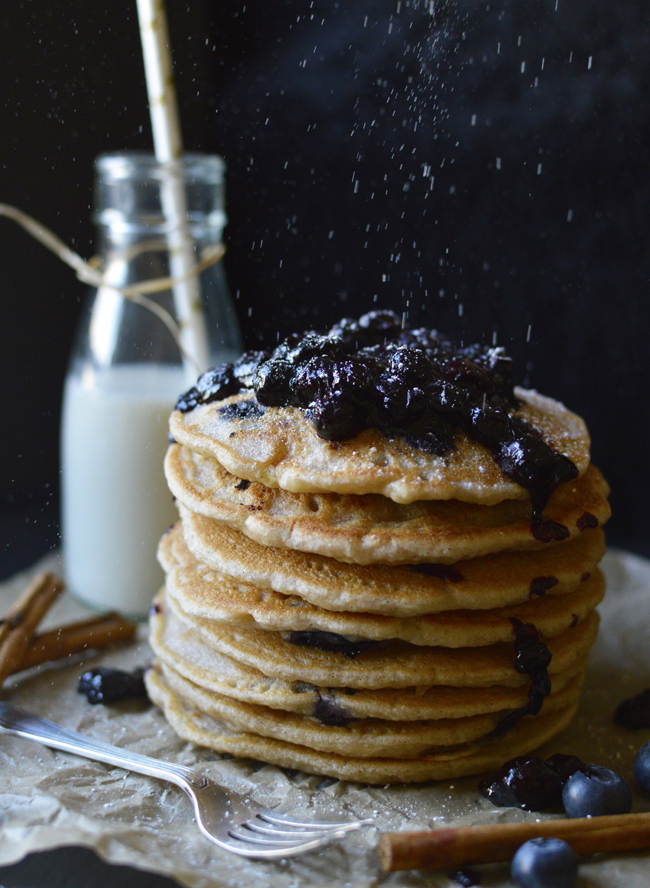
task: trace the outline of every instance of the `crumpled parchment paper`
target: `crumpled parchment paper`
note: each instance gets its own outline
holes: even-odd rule
[[[476,777],[428,785],[378,788],[287,772],[270,765],[222,757],[179,740],[156,708],[138,700],[107,706],[92,706],[76,690],[78,677],[87,666],[105,664],[127,669],[146,664],[150,657],[144,624],[136,642],[62,665],[43,667],[5,683],[4,698],[77,731],[148,755],[192,766],[233,790],[250,791],[257,801],[308,817],[373,817],[378,828],[364,829],[323,850],[282,862],[248,861],[221,850],[202,837],[194,824],[190,802],[177,787],[45,747],[10,735],[0,734],[0,866],[17,862],[28,853],[72,844],[93,848],[104,860],[169,875],[188,888],[222,888],[256,884],[278,888],[363,888],[381,883],[387,887],[450,886],[448,874],[412,871],[381,877],[374,852],[379,832],[526,819],[546,816],[495,807],[478,795]],[[609,586],[601,610],[601,631],[593,652],[580,710],[571,726],[541,752],[545,755],[558,751],[578,754],[583,760],[613,767],[633,786],[632,768],[635,752],[650,736],[649,730],[629,731],[614,725],[611,717],[618,702],[650,685],[650,561],[619,551],[609,552],[603,563]],[[645,888],[650,882],[650,855],[635,854],[595,857],[581,865],[582,884],[612,888]],[[36,570],[62,571],[56,554],[0,586],[0,612],[5,612]],[[42,624],[46,628],[83,617],[87,612],[65,593]],[[483,886],[510,886],[507,864],[481,867]],[[650,810],[650,801],[635,791],[634,810]]]

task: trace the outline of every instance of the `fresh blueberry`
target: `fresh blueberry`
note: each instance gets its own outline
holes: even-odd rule
[[[650,793],[650,740],[641,746],[636,756],[634,764],[634,776],[637,784],[645,793]]]
[[[575,772],[567,781],[563,789],[562,799],[567,815],[574,818],[629,813],[632,805],[632,794],[628,785],[620,776],[610,769],[599,765],[587,765]]]
[[[511,863],[511,875],[513,880],[523,888],[569,888],[574,884],[578,869],[578,858],[568,843],[558,838],[535,838],[524,843],[516,852]]]

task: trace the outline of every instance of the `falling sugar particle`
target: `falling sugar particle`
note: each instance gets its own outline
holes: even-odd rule
[[[492,337],[492,345],[495,346],[496,346],[497,342],[497,335],[496,331],[494,331]]]
[[[471,118],[471,126],[476,126],[477,116],[476,114],[473,114]]]
[[[589,56],[588,63],[587,68],[588,66],[588,70],[591,70],[592,66],[593,56]]]
[[[527,329],[526,342],[530,342],[532,325],[529,324]]]
[[[521,64],[520,71],[522,74],[525,73],[526,67],[526,63],[524,60]]]
[[[567,220],[568,222],[572,221],[573,215],[573,210],[571,209],[569,209],[567,213]]]
[[[461,303],[459,303],[458,309],[458,313],[459,317],[462,317],[463,315],[463,304]]]
[[[501,159],[502,158],[498,157],[496,159],[496,169],[499,170],[501,169]]]
[[[542,169],[542,165],[540,162],[537,167],[537,174],[540,175],[541,175]]]

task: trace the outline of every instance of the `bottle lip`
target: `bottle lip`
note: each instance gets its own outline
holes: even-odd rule
[[[104,179],[130,179],[137,178],[159,180],[175,173],[176,163],[160,163],[152,152],[141,150],[122,151],[100,154],[95,160],[95,170],[97,175]],[[225,169],[225,162],[219,155],[200,152],[185,152],[180,160],[180,167],[185,180],[196,180],[208,183],[219,184],[223,182]]]

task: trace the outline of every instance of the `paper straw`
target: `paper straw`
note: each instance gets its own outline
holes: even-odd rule
[[[178,282],[173,285],[174,302],[184,348],[195,360],[199,370],[205,370],[209,362],[207,335],[201,300],[199,279],[190,273],[195,263],[192,242],[187,227],[187,204],[181,162],[183,147],[179,113],[175,88],[166,13],[163,0],[136,0],[137,6],[156,161],[167,166],[168,174],[164,176],[161,188],[162,210],[170,226],[169,242],[171,275]]]

